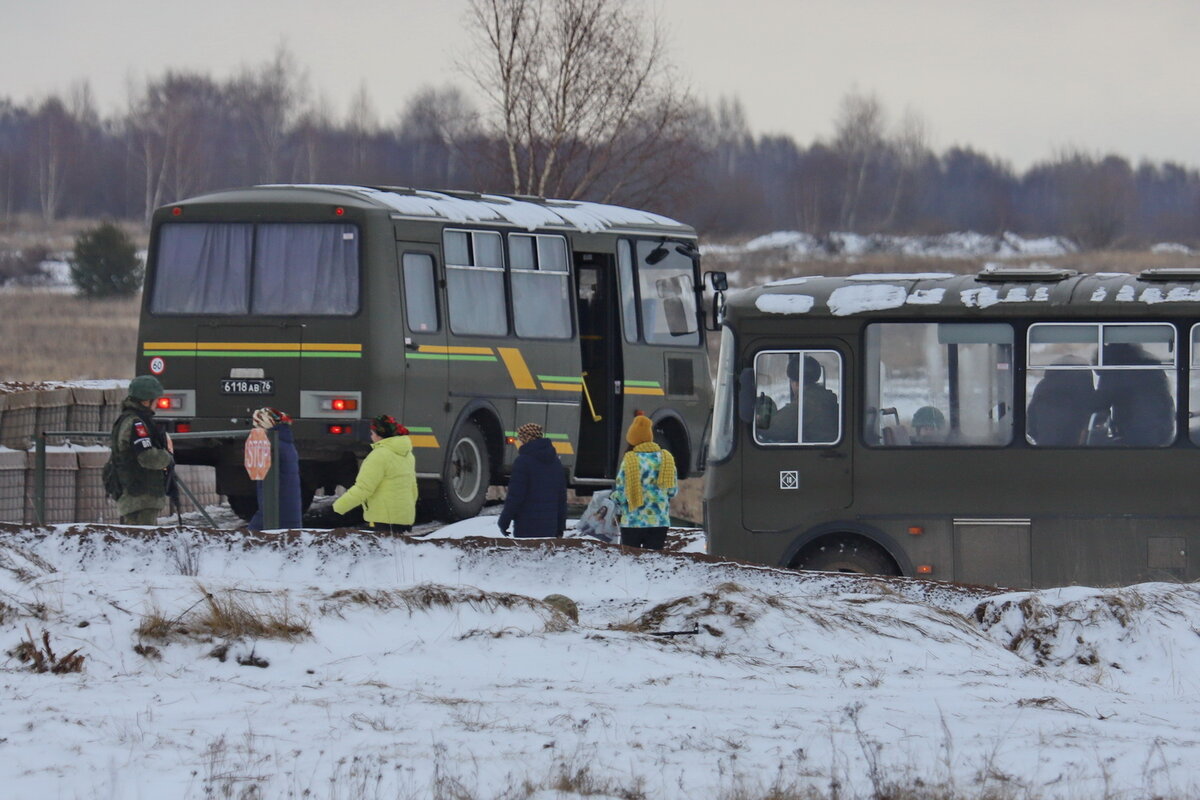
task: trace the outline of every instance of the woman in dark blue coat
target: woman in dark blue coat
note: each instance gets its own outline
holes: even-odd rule
[[[502,532],[507,536],[510,524],[515,522],[515,536],[521,538],[544,537],[562,537],[566,521],[566,480],[563,466],[551,442],[544,437],[542,426],[529,422],[518,429],[519,450],[509,480],[507,497],[498,523]]]
[[[277,433],[278,474],[279,526],[283,529],[301,528],[302,524],[301,487],[298,455],[294,442],[290,417],[277,409],[266,407],[257,410],[252,414],[254,426],[267,430],[274,428]],[[258,509],[247,525],[253,531],[262,531],[264,519],[263,481],[256,481]]]

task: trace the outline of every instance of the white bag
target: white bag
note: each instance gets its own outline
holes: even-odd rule
[[[591,498],[575,529],[578,536],[588,536],[606,542],[616,542],[620,540],[620,529],[616,518],[617,514],[616,504],[610,499],[610,490],[596,491]]]

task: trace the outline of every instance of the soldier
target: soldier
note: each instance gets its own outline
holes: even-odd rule
[[[159,430],[154,422],[153,404],[165,392],[158,379],[149,375],[140,375],[131,381],[120,415],[114,424],[111,439],[112,459],[121,488],[117,504],[122,524],[155,525],[161,512],[168,489],[168,473],[173,464],[173,445],[168,434]]]

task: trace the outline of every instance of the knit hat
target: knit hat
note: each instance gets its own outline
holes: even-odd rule
[[[543,438],[544,434],[543,427],[536,423],[526,423],[518,428],[517,433],[518,440],[527,441],[531,441],[535,439]]]
[[[371,429],[374,433],[382,438],[388,438],[394,436],[405,436],[409,435],[409,430],[398,422],[392,415],[382,414],[371,419]]]
[[[626,435],[626,441],[632,446],[636,446],[643,443],[654,441],[653,427],[650,419],[639,411],[631,423]]]
[[[159,380],[151,375],[141,375],[134,378],[129,384],[128,393],[129,397],[141,401],[152,401],[164,395],[164,390]]]
[[[265,429],[269,429],[278,424],[289,424],[293,421],[286,413],[274,408],[268,407],[263,407],[253,412],[252,417],[254,424],[258,427]]]

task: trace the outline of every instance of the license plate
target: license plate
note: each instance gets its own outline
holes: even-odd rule
[[[220,392],[224,395],[274,395],[274,379],[221,379]]]

